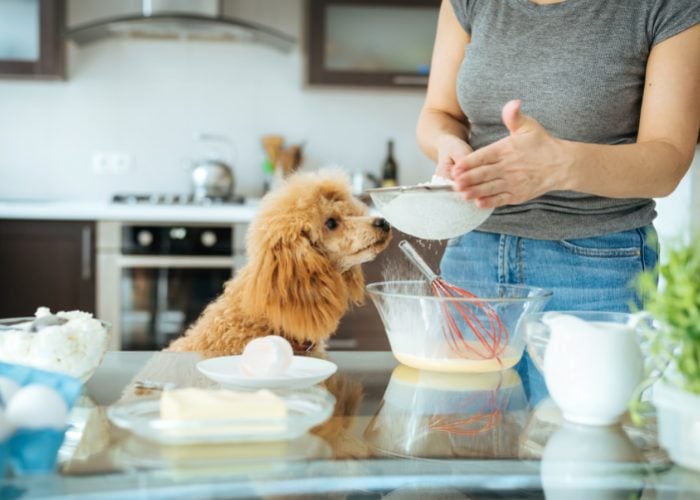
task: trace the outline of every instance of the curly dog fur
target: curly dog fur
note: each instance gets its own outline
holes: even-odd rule
[[[351,196],[347,178],[341,171],[327,170],[311,174],[303,173],[293,175],[280,187],[263,198],[260,209],[247,234],[247,263],[225,286],[223,294],[209,304],[195,323],[167,348],[174,351],[197,351],[206,356],[238,355],[252,338],[274,334],[286,337],[296,351],[323,351],[325,342],[335,331],[342,316],[352,303],[362,303],[364,295],[364,279],[360,264],[371,260],[387,247],[391,237],[391,229],[384,219],[368,216],[366,206]]]

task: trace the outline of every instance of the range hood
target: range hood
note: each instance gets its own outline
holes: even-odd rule
[[[294,38],[280,31],[255,23],[222,14],[221,0],[142,0],[140,13],[105,18],[78,25],[66,30],[65,36],[78,44],[83,45],[110,38],[135,38],[256,42],[263,43],[285,52],[290,50],[296,42]]]

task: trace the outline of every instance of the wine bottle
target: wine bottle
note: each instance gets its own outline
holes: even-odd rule
[[[382,187],[392,187],[398,185],[398,166],[393,155],[393,140],[389,140],[388,143],[387,156],[384,162],[382,170],[382,181],[381,183]]]

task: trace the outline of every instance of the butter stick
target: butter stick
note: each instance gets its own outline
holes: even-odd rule
[[[224,389],[214,389],[185,388],[163,391],[160,402],[160,415],[163,420],[174,421],[207,421],[208,425],[198,429],[192,428],[180,429],[179,433],[195,434],[216,433],[275,433],[282,432],[287,428],[283,421],[287,415],[287,407],[282,399],[268,390],[261,390],[254,392],[241,392]],[[215,420],[222,420],[222,426],[211,425]],[[247,421],[247,423],[233,424],[235,420]]]

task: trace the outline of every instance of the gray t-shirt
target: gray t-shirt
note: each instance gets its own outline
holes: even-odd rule
[[[451,0],[460,23],[471,38],[458,74],[457,93],[460,105],[470,124],[470,144],[477,149],[503,138],[509,133],[501,121],[501,109],[511,99],[521,99],[523,112],[534,117],[552,134],[562,139],[599,144],[618,144],[635,143],[637,135],[647,59],[651,48],[656,44],[700,22],[700,0],[566,0],[560,3],[539,5],[527,0]],[[656,215],[654,200],[634,198],[615,199],[568,191],[554,191],[522,204],[499,207],[479,229],[533,238],[548,239],[580,238],[640,227],[651,222]]]

